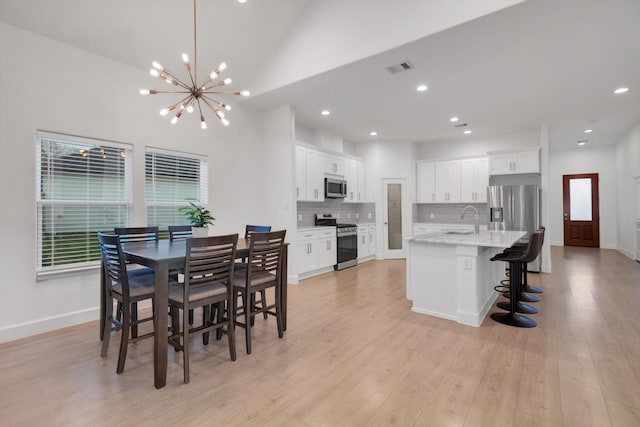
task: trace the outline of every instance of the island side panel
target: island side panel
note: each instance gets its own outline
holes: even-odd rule
[[[465,246],[457,246],[459,280],[459,293],[457,321],[463,324],[479,327],[498,295],[493,288],[499,283],[499,277],[501,273],[500,267],[505,267],[489,260],[502,250],[489,247]]]
[[[458,258],[455,245],[437,244],[410,241],[410,260],[407,275],[410,281],[410,298],[413,302],[412,311],[457,321],[458,313]]]

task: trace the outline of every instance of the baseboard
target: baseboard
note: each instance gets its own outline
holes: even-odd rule
[[[456,316],[449,315],[447,314],[429,310],[413,307],[411,309],[412,313],[413,312],[426,315],[429,315],[446,319],[448,320],[457,321],[457,320]]]
[[[616,244],[601,244],[600,247],[602,249],[612,249],[617,250],[618,248]]]
[[[71,326],[99,319],[99,306],[91,308],[35,320],[23,323],[8,326],[0,328],[0,343],[11,341]],[[97,328],[96,330],[96,338],[98,337]]]
[[[615,247],[611,249],[615,249],[622,254],[633,260],[635,260],[635,254],[631,251],[630,251],[625,248],[619,247]]]
[[[295,274],[289,274],[287,278],[287,284],[292,285],[298,285],[299,283],[299,275]]]

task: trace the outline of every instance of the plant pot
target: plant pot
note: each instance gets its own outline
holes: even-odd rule
[[[200,227],[192,226],[192,235],[195,239],[196,238],[208,237],[208,227]]]

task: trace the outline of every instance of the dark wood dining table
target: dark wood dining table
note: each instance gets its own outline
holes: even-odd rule
[[[123,244],[123,251],[127,260],[153,269],[155,273],[155,284],[153,309],[154,323],[154,379],[156,388],[165,387],[166,381],[168,354],[168,287],[169,271],[184,268],[186,263],[186,239],[177,240],[161,240],[157,242],[138,242]],[[283,330],[287,329],[287,264],[288,244],[285,242],[281,275],[281,299]],[[100,340],[103,336],[106,308],[104,274],[101,275]],[[240,238],[237,243],[236,258],[248,257],[250,240]]]

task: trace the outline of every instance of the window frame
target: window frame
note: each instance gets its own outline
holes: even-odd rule
[[[175,150],[171,150],[150,146],[145,146],[145,161],[144,166],[145,172],[144,176],[145,194],[145,215],[147,223],[149,224],[150,213],[153,208],[175,208],[177,213],[178,207],[189,206],[185,197],[179,200],[165,201],[149,200],[149,196],[150,192],[148,187],[149,183],[147,176],[147,159],[149,155],[154,156],[152,170],[155,171],[156,159],[156,155],[171,157],[178,159],[185,159],[191,161],[199,161],[198,176],[198,190],[199,194],[196,198],[203,206],[208,206],[208,157],[204,155]],[[157,223],[157,221],[149,225],[158,225],[163,232],[168,225],[174,225],[187,224],[186,218],[181,215],[182,221],[174,221],[169,224]],[[161,239],[169,236],[165,236],[161,231]],[[155,179],[155,173],[152,179]],[[154,188],[153,193],[156,193]]]
[[[44,228],[49,224],[45,219],[45,208],[52,207],[78,206],[84,208],[93,206],[120,207],[124,209],[123,215],[125,223],[129,223],[132,214],[133,200],[133,182],[132,177],[133,145],[125,143],[91,137],[87,137],[40,130],[36,130],[36,168],[35,172],[36,178],[36,272],[36,280],[42,280],[52,277],[71,275],[97,269],[100,264],[100,259],[94,260],[86,259],[82,261],[55,264],[43,267],[45,235]],[[50,198],[44,197],[43,186],[45,179],[44,173],[49,173],[55,182],[55,172],[43,172],[44,161],[42,143],[47,140],[66,145],[71,149],[75,145],[86,145],[117,150],[125,153],[123,170],[117,174],[118,179],[123,179],[122,200],[102,199],[93,197],[89,199],[58,198],[54,197]],[[91,216],[88,221],[80,225],[85,229],[81,232],[92,233]],[[90,252],[96,251],[99,247],[96,239],[95,246],[85,246],[87,258],[91,258]],[[84,173],[89,177],[90,171],[79,169],[74,172]],[[113,227],[125,225],[120,223],[114,223]],[[55,163],[49,163],[48,167],[56,167]],[[67,167],[76,166],[71,163],[63,165]],[[54,220],[53,227],[60,226]]]

